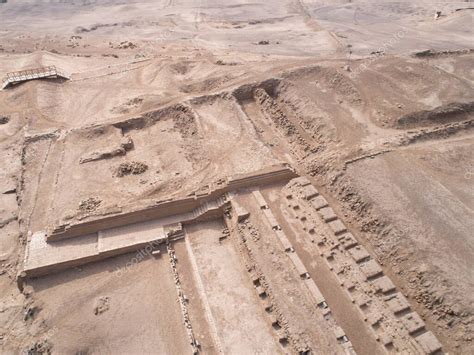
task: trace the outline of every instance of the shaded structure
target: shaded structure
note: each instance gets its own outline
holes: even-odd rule
[[[54,66],[49,66],[43,67],[36,68],[20,71],[7,73],[6,77],[3,80],[1,90],[5,89],[10,86],[21,83],[27,81],[39,79],[55,79],[60,78],[69,80],[70,78],[68,75],[59,70]]]

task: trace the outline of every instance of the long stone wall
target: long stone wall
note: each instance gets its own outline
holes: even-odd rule
[[[228,178],[225,183],[214,186],[210,186],[208,192],[203,194],[195,194],[192,196],[177,200],[160,202],[155,205],[138,210],[77,223],[66,224],[50,228],[47,234],[47,241],[53,241],[94,233],[100,230],[122,226],[130,224],[162,218],[177,214],[190,213],[195,209],[208,202],[217,199],[227,193],[240,189],[255,186],[266,185],[282,181],[287,181],[296,176],[295,171],[287,165],[277,165],[249,174],[243,174]]]
[[[231,194],[248,187],[263,186],[280,182],[287,182],[296,176],[294,170],[286,165],[277,165],[253,173],[235,176],[216,186],[210,186],[205,190],[179,200],[165,201],[145,209],[59,227],[55,229],[53,234],[49,235],[45,231],[36,232],[29,238],[24,261],[22,277],[36,277],[142,249],[150,246],[154,248],[172,238],[174,234],[168,232],[169,226],[179,225],[178,231],[186,224],[222,217],[230,199]]]

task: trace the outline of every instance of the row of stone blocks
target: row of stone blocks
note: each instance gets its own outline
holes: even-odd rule
[[[317,305],[325,318],[330,314],[330,310],[323,295],[322,294],[307,270],[300,258],[292,246],[286,235],[279,224],[268,205],[265,199],[259,190],[254,190],[252,193],[257,203],[269,224],[281,243],[288,257],[291,261],[308,290],[314,299]],[[349,340],[342,329],[338,326],[335,332],[335,336],[339,342],[340,342],[348,354],[353,353],[352,343]]]
[[[412,312],[409,302],[401,293],[397,292],[395,286],[388,276],[384,275],[383,271],[379,264],[374,260],[366,249],[358,243],[352,234],[347,229],[345,225],[338,217],[326,200],[311,183],[306,177],[301,177],[293,180],[300,188],[303,196],[318,213],[320,218],[329,226],[338,242],[332,247],[341,247],[349,253],[364,275],[367,281],[371,283],[377,291],[385,295],[384,299],[388,307],[396,317],[400,316],[401,323],[407,328],[409,334],[415,337],[416,340],[425,353],[432,354],[441,350],[441,345],[434,335],[431,331],[425,331],[425,324],[421,318],[416,312]],[[352,301],[357,304],[365,320],[369,322],[372,327],[377,325],[380,320],[379,317],[373,316],[369,320],[365,315],[362,309],[366,307],[368,301],[368,297],[363,297],[356,300],[352,298],[351,293],[355,286],[351,283],[344,285],[344,281],[340,281],[341,286],[345,286],[348,294]],[[380,341],[388,348],[392,345],[392,338],[386,334],[379,336],[375,334],[376,338]],[[328,264],[329,268],[334,271],[328,261],[332,256],[330,252],[328,256],[321,252],[321,256],[326,256],[325,260]],[[308,231],[313,237],[315,233],[314,227],[309,227]],[[321,245],[322,241],[318,239],[317,244]],[[338,275],[338,269],[335,276],[339,279]],[[287,198],[291,198],[290,194]]]
[[[168,254],[174,281],[177,293],[178,302],[181,310],[183,322],[188,338],[193,354],[198,354],[200,351],[200,345],[195,336],[194,333],[189,315],[187,306],[188,300],[183,291],[177,267],[177,262],[178,262],[175,251],[171,244],[168,241],[167,246],[167,252]]]
[[[301,343],[293,338],[292,331],[284,314],[280,311],[272,290],[265,276],[260,269],[256,260],[248,246],[247,242],[243,238],[243,248],[250,259],[250,263],[246,262],[246,268],[251,276],[251,280],[255,288],[256,293],[263,303],[264,309],[270,317],[271,324],[277,335],[279,341],[282,346],[291,343],[297,354],[304,355],[313,353],[307,346],[307,344]],[[234,223],[245,223],[250,214],[246,209],[241,206],[234,200],[232,203],[232,211],[226,215],[230,221],[233,219]],[[339,326],[335,332],[336,337],[342,344],[348,354],[353,354],[352,349],[344,332]],[[323,310],[323,316],[326,317],[325,313],[330,314],[329,307]],[[304,281],[312,281],[305,278]],[[316,287],[315,293],[319,292]]]
[[[276,331],[279,343],[284,346],[291,342],[291,332],[284,317],[279,310],[274,299],[273,293],[267,281],[265,276],[261,271],[245,239],[243,237],[241,249],[249,260],[246,264],[246,270],[250,273],[252,282],[258,297],[262,300],[265,312],[269,315],[272,327]],[[238,225],[245,222],[250,216],[249,212],[234,200],[231,200],[231,209],[226,211],[225,218],[228,227],[232,228],[231,225]],[[295,343],[293,346],[298,353],[303,354],[307,353],[307,349]],[[225,239],[230,233],[226,227],[223,234]]]

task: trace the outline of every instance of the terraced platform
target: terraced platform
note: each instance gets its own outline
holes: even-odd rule
[[[439,353],[441,345],[412,307],[368,250],[361,245],[327,201],[306,177],[298,177],[289,166],[275,166],[250,174],[232,177],[215,188],[211,187],[183,200],[164,202],[147,210],[137,223],[138,211],[89,221],[62,229],[64,236],[56,230],[55,238],[47,238],[45,232],[37,232],[30,238],[25,258],[23,278],[37,277],[119,255],[142,250],[148,255],[159,254],[161,246],[167,244],[180,300],[184,289],[196,293],[194,300],[204,306],[197,309],[185,299],[181,299],[191,345],[196,353],[203,346],[225,352],[244,348],[249,351],[284,352],[287,347],[303,354],[323,344],[342,353],[368,352],[373,353]],[[226,327],[243,316],[238,325],[249,322],[244,313],[231,314],[224,310],[228,302],[241,303],[242,297],[247,299],[250,314],[260,314],[261,319],[245,326]],[[207,319],[205,329],[191,327],[197,318]],[[234,349],[233,337],[249,338],[249,343],[242,342]],[[211,339],[200,343],[199,334],[212,334]],[[180,274],[190,272],[195,275],[180,282]],[[186,270],[180,263],[179,258],[188,258]],[[238,298],[232,299],[234,292],[243,292]],[[179,246],[183,237],[186,249]],[[81,230],[93,233],[80,235]],[[253,287],[256,294],[248,293]],[[232,281],[238,273],[240,279]],[[222,279],[215,279],[216,272]],[[111,228],[102,228],[110,223]]]
[[[114,256],[131,252],[147,247],[153,249],[179,235],[183,224],[195,223],[203,220],[221,217],[231,194],[245,188],[288,180],[295,176],[295,172],[289,167],[284,165],[267,168],[252,174],[237,175],[229,178],[217,186],[208,187],[206,191],[201,191],[187,198],[158,203],[146,209],[84,221],[73,225],[63,226],[54,230],[51,236],[44,232],[36,232],[30,238],[25,256],[23,272],[25,277],[34,277]]]

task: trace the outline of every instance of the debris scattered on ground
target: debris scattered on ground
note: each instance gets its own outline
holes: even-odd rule
[[[110,304],[109,306],[110,300],[110,298],[106,296],[102,296],[97,299],[94,308],[94,313],[95,315],[99,315],[109,310]]]
[[[130,162],[121,163],[115,170],[115,176],[120,177],[122,177],[130,175],[138,175],[143,173],[147,171],[149,166],[144,163],[136,161],[132,161]]]
[[[128,41],[123,41],[117,46],[116,47],[116,48],[121,49],[133,49],[137,47],[137,45],[132,42]]]
[[[99,207],[102,202],[102,200],[96,197],[91,197],[87,199],[80,202],[78,209],[79,211],[85,213],[89,213],[95,211]]]
[[[216,65],[229,66],[235,66],[239,64],[235,62],[228,62],[221,60],[217,60],[216,63]]]
[[[45,339],[38,341],[28,347],[24,352],[28,355],[47,355],[51,354],[52,346],[50,342],[46,339]]]

